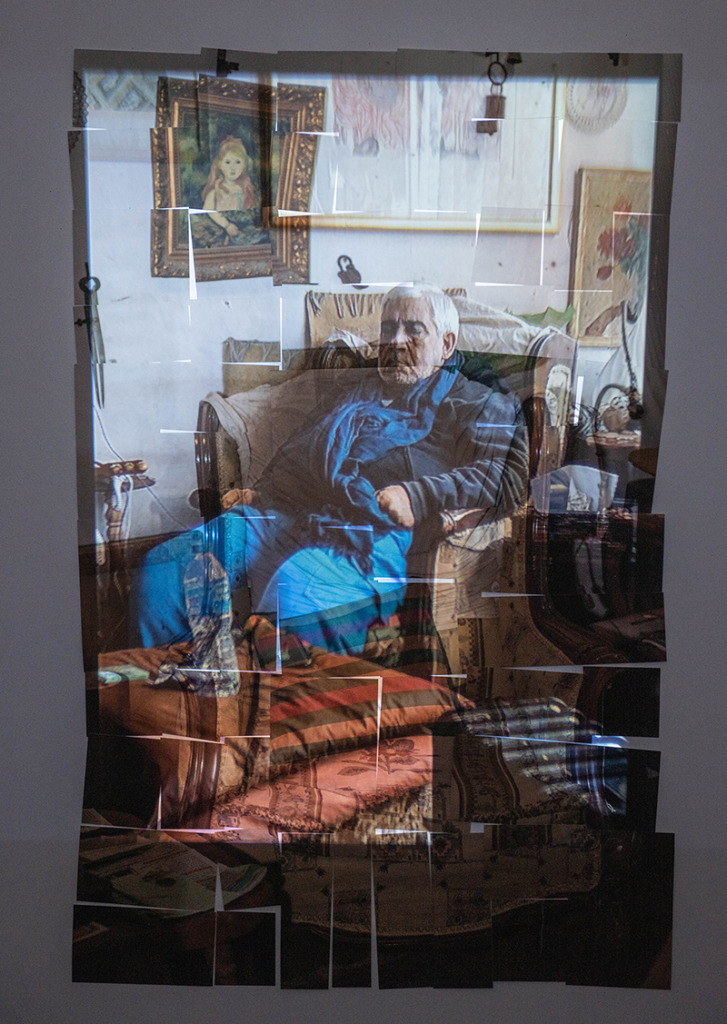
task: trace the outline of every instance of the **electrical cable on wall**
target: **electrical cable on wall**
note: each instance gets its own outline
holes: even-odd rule
[[[154,491],[154,485],[149,485],[146,489],[150,496],[161,508],[171,520],[181,527],[185,531],[189,528],[189,524],[183,522],[177,517],[174,514]],[[115,448],[112,444],[107,433],[98,407],[94,404],[94,412],[97,419],[102,436],[109,450],[117,460],[122,463],[126,461]],[[127,476],[126,479],[130,481],[129,492],[129,501],[130,503],[131,493],[134,489],[131,477]]]

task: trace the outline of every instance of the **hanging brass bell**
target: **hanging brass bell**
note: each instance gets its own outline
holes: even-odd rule
[[[504,119],[505,109],[505,98],[501,91],[501,87],[494,86],[492,92],[485,98],[485,120],[477,121],[477,132],[492,135],[497,132],[499,122]]]

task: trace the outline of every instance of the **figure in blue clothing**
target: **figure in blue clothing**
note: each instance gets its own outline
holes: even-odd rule
[[[528,452],[526,430],[517,399],[502,389],[472,380],[460,373],[456,342],[459,326],[456,308],[444,291],[426,284],[392,288],[383,301],[377,367],[356,372],[356,383],[342,395],[333,389],[329,408],[319,409],[282,445],[253,488],[245,492],[246,504],[234,507],[211,522],[164,543],[150,553],[139,574],[135,591],[136,614],[143,645],[152,646],[190,638],[201,621],[229,620],[229,606],[239,588],[249,588],[253,610],[276,615],[279,623],[291,625],[302,638],[338,651],[360,654],[371,621],[385,621],[400,601],[412,536],[423,532],[445,510],[479,508],[501,517],[520,502],[527,477]]]

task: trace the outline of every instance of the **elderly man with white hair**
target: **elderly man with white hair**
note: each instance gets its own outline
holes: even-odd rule
[[[457,354],[458,316],[452,300],[437,287],[419,284],[396,286],[384,297],[376,371],[358,371],[343,396],[333,388],[329,408],[318,408],[282,446],[252,490],[245,492],[246,503],[226,511],[214,522],[215,548],[209,551],[210,529],[203,525],[152,550],[136,582],[136,610],[143,644],[150,646],[191,638],[200,622],[229,621],[229,603],[241,588],[249,588],[252,610],[275,615],[309,641],[352,654],[360,654],[371,621],[385,621],[400,599],[413,537],[423,537],[447,510],[477,508],[494,517],[508,514],[522,498],[527,476],[527,437],[521,410],[513,395],[460,374]],[[331,609],[356,608],[351,616],[331,616]]]

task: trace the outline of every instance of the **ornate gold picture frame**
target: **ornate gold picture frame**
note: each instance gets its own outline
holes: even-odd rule
[[[151,229],[151,271],[157,277],[194,277],[196,282],[272,275],[276,284],[308,282],[309,269],[309,217],[294,215],[308,209],[318,133],[323,125],[324,89],[291,85],[272,86],[224,79],[201,77],[197,80],[159,78],[156,125],[151,135],[154,194]],[[222,167],[226,156],[238,164],[238,178],[226,179]]]

